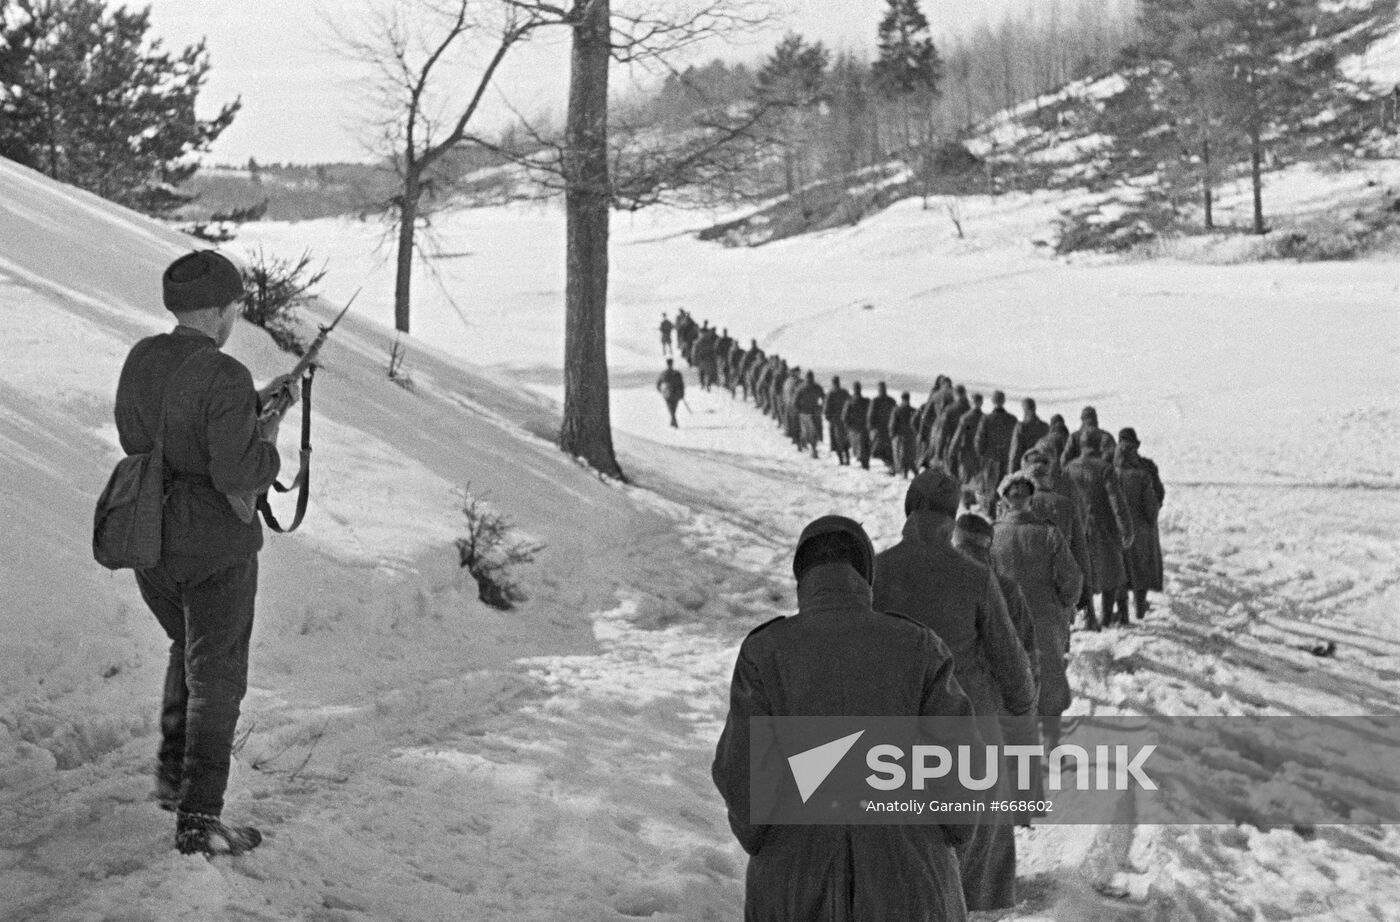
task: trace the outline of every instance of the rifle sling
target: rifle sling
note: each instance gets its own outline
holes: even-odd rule
[[[286,493],[298,488],[294,517],[288,526],[283,527],[272,512],[266,492],[259,496],[257,506],[269,528],[277,533],[286,534],[295,531],[302,522],[307,508],[309,487],[311,443],[310,439],[311,421],[311,400],[312,382],[316,366],[312,363],[301,383],[301,399],[303,403],[299,470],[291,483],[285,486],[279,482],[274,482],[272,486],[279,493]]]

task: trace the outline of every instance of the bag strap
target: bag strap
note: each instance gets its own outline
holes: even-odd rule
[[[285,485],[275,481],[272,486],[278,493],[287,493],[294,489],[299,490],[293,519],[289,525],[283,527],[272,512],[266,491],[258,496],[257,507],[268,527],[278,534],[287,534],[296,530],[302,522],[307,509],[309,488],[311,444],[310,438],[311,426],[311,390],[316,364],[311,364],[301,384],[302,418],[301,433],[300,462],[298,471],[290,484]]]

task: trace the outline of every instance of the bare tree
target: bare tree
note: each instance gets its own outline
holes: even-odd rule
[[[760,105],[741,112],[721,111],[698,120],[689,131],[668,130],[663,136],[628,134],[620,144],[609,121],[609,75],[613,62],[665,69],[667,58],[689,47],[738,30],[749,30],[767,21],[763,6],[754,0],[621,0],[616,9],[610,0],[574,0],[569,8],[552,8],[550,12],[572,31],[569,103],[563,140],[529,129],[529,152],[523,154],[477,136],[472,140],[532,170],[545,185],[563,189],[566,204],[565,395],[559,442],[561,449],[606,475],[625,480],[612,443],[606,346],[610,213],[612,208],[638,209],[664,200],[669,193],[694,184],[717,181],[736,166],[734,149],[757,135],[766,109]]]
[[[559,11],[547,4],[516,0],[418,0],[412,4],[396,0],[373,0],[360,29],[350,30],[339,24],[352,17],[326,15],[345,55],[371,68],[376,95],[375,150],[391,164],[398,179],[398,191],[383,206],[393,217],[397,242],[394,298],[396,339],[390,359],[390,377],[395,376],[403,360],[402,337],[410,332],[411,284],[417,232],[430,215],[435,198],[440,201],[442,178],[433,172],[447,154],[463,144],[469,126],[502,61],[512,49],[540,27],[561,21]],[[457,57],[474,48],[485,52],[475,80],[467,83],[465,91],[452,67]]]

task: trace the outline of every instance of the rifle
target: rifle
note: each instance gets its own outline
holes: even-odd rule
[[[328,325],[321,326],[317,336],[307,348],[288,377],[287,384],[266,398],[259,419],[265,421],[285,413],[294,402],[291,390],[291,382],[305,377],[308,381],[314,374],[318,354],[328,337],[351,307],[362,289],[357,289],[344,307]]]
[[[292,389],[292,381],[301,380],[302,424],[299,470],[291,483],[285,486],[275,480],[272,486],[279,494],[299,489],[294,518],[288,526],[283,527],[274,516],[269,505],[266,491],[260,494],[228,494],[227,498],[234,511],[244,523],[251,523],[259,510],[268,526],[278,533],[290,533],[299,526],[305,514],[308,498],[310,457],[311,385],[317,365],[316,360],[320,350],[328,337],[348,311],[362,289],[357,289],[344,307],[329,324],[321,326],[317,336],[307,348],[281,387],[266,398],[259,416],[260,423],[278,418],[288,410],[295,400]]]

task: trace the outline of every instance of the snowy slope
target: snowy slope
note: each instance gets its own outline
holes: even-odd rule
[[[861,226],[743,252],[699,244],[681,232],[707,223],[703,215],[661,212],[617,220],[609,340],[622,462],[637,486],[609,487],[547,445],[562,356],[562,216],[548,207],[480,210],[447,217],[437,230],[449,257],[434,261],[452,301],[420,270],[408,392],[385,381],[391,279],[372,228],[350,222],[252,225],[236,245],[329,259],[328,297],[367,287],[318,376],[315,490],[306,526],[293,538],[269,538],[244,728],[228,812],[263,824],[270,842],[247,860],[206,862],[169,851],[169,819],[144,801],[163,655],[160,635],[125,576],[109,577],[87,559],[90,502],[115,455],[108,401],[127,344],[168,324],[153,280],[185,242],[145,221],[0,162],[0,319],[10,351],[1,369],[0,482],[10,527],[0,537],[0,919],[730,919],[739,915],[743,865],[707,776],[735,647],[747,629],[791,608],[790,543],[806,519],[831,510],[856,515],[883,547],[899,531],[900,483],[797,456],[756,412],[722,394],[693,393],[680,431],[669,430],[654,390],[658,314],[684,306],[804,365],[923,390],[937,373],[1040,398],[1044,415],[1096,403],[1107,426],[1135,425],[1167,477],[1168,590],[1150,619],[1131,635],[1077,636],[1073,669],[1082,710],[1193,714],[1398,712],[1400,512],[1394,395],[1400,382],[1400,275],[1395,262],[1230,267],[1050,260],[1029,242],[1072,197],[1040,195],[965,202],[963,240],[941,211],[905,203]],[[1136,827],[1044,827],[1022,835],[1023,919],[1385,919],[1400,905],[1399,840],[1389,830]],[[450,541],[461,530],[453,490],[469,482],[550,548],[526,578],[532,601],[507,617],[482,608],[456,566]],[[262,381],[287,365],[257,330],[241,330],[231,348]],[[1300,649],[1320,637],[1338,641],[1338,657],[1319,661]]]

